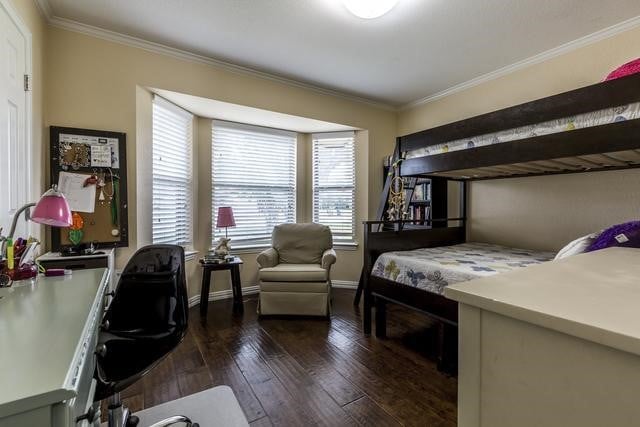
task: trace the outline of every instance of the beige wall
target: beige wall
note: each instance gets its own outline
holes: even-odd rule
[[[473,182],[470,197],[470,217],[471,239],[533,249],[558,250],[568,242],[578,237],[601,229],[609,225],[640,218],[640,170],[598,172],[590,173]]]
[[[475,182],[470,185],[470,239],[494,242],[516,246],[555,250],[571,239],[614,223],[638,217],[640,213],[640,169],[621,172],[608,172]],[[640,27],[593,44],[438,100],[401,112],[398,117],[398,134],[402,135],[540,98],[598,82],[610,71],[623,63],[640,56]]]
[[[49,27],[47,31],[47,44],[46,59],[47,69],[45,107],[47,115],[45,124],[122,131],[127,133],[127,146],[129,186],[130,249],[118,250],[118,264],[122,266],[138,243],[138,236],[145,235],[144,230],[137,230],[137,216],[140,209],[147,209],[144,193],[149,191],[144,176],[138,176],[138,166],[147,161],[150,131],[137,125],[137,118],[149,122],[150,116],[149,95],[145,87],[161,88],[188,94],[351,126],[366,130],[358,135],[357,182],[358,189],[357,216],[359,236],[362,221],[375,209],[381,186],[380,165],[383,157],[391,151],[394,144],[397,124],[395,113],[360,103],[273,81],[236,73],[210,65],[179,59],[57,28]],[[333,277],[338,280],[358,280],[362,256],[361,249],[342,254]],[[255,254],[246,254],[242,277],[244,285],[255,285]],[[190,279],[190,294],[195,295],[199,288],[197,267],[190,266],[193,272]],[[197,249],[207,249],[209,229],[198,231]],[[203,167],[210,165],[206,160],[210,153],[201,145],[197,163]],[[202,179],[198,189],[198,197],[209,197],[208,180]],[[210,139],[206,125],[198,123],[199,138]],[[217,280],[214,291],[226,286],[226,280]],[[201,218],[198,224],[209,224],[206,218]],[[201,177],[209,176],[202,171]]]

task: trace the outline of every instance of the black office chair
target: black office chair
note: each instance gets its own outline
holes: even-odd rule
[[[185,338],[188,322],[188,300],[185,276],[184,248],[173,245],[151,245],[139,249],[128,262],[122,273],[113,299],[104,317],[99,339],[95,377],[98,383],[95,397],[96,401],[109,397],[108,427],[137,426],[138,420],[120,401],[120,392],[134,383],[146,374],[172,351]],[[191,426],[196,426],[186,416],[176,416],[155,424],[165,426],[178,422]]]

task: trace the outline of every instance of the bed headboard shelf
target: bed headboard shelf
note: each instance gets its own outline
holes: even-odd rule
[[[640,119],[632,119],[493,144],[405,159],[400,166],[400,175],[407,176],[439,177],[465,180],[488,179],[633,168],[640,167]],[[640,73],[615,80],[608,81],[512,107],[415,133],[398,138],[397,143],[402,153],[417,149],[531,125],[640,102]]]

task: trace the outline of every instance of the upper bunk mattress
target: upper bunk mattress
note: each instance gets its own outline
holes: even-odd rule
[[[484,243],[466,243],[458,245],[384,253],[377,260],[372,271],[372,275],[441,295],[447,285],[453,284],[509,271],[548,261],[554,259],[555,253],[512,248]]]
[[[453,151],[463,150],[533,137],[604,125],[612,123],[640,118],[640,102],[600,110],[578,115],[492,133],[447,142],[407,151],[405,154],[407,159],[445,153]]]

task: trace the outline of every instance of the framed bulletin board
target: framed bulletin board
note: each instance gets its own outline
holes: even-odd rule
[[[57,184],[60,191],[64,193],[72,210],[74,223],[70,229],[52,228],[52,250],[57,251],[64,247],[93,243],[97,248],[128,247],[128,217],[126,155],[126,133],[52,126],[50,130],[50,174],[51,184]]]

